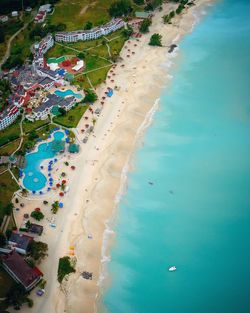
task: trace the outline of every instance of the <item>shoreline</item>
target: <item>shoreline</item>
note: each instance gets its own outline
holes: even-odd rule
[[[171,79],[169,68],[176,64],[172,60],[179,52],[168,53],[167,48],[151,47],[147,44],[152,33],[158,32],[163,35],[163,43],[168,45],[180,41],[187,33],[191,32],[196,24],[201,21],[195,17],[196,10],[202,16],[201,8],[213,1],[210,0],[201,0],[194,6],[189,8],[187,12],[175,18],[172,25],[164,25],[161,17],[175,6],[171,4],[164,4],[162,12],[156,12],[149,34],[144,35],[136,47],[132,47],[136,55],[127,60],[125,48],[130,45],[126,42],[121,52],[124,60],[115,67],[116,76],[116,85],[122,86],[106,103],[87,144],[81,144],[81,153],[72,160],[79,170],[70,174],[71,186],[67,197],[64,202],[66,208],[64,212],[57,216],[57,231],[47,229],[43,241],[48,242],[49,248],[49,257],[43,261],[41,268],[48,283],[45,296],[40,299],[36,298],[34,307],[28,311],[37,313],[56,312],[82,313],[83,305],[85,313],[106,311],[99,301],[103,290],[107,288],[109,277],[104,279],[104,283],[99,284],[99,280],[104,270],[114,238],[108,238],[106,248],[104,245],[105,233],[114,232],[109,228],[111,220],[115,220],[118,212],[117,208],[121,198],[126,191],[127,173],[133,169],[133,157],[139,146],[147,128],[152,124],[154,114],[158,108],[158,100],[162,90]],[[76,273],[70,275],[60,286],[57,280],[57,272],[58,258],[67,255],[67,248],[71,245],[75,246],[76,266]],[[85,280],[79,275],[84,270],[93,272],[93,281]],[[113,86],[111,82],[98,88],[97,93],[100,99],[107,86]],[[77,128],[78,140],[81,126],[84,122],[83,117]],[[119,67],[121,63],[125,64],[124,68]],[[87,238],[90,233],[93,239]],[[130,46],[136,42],[131,40]],[[59,163],[63,166],[63,159]],[[20,312],[25,312],[25,307]]]

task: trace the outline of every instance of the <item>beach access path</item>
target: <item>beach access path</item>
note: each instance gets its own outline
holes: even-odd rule
[[[156,12],[149,33],[138,40],[132,39],[126,42],[121,54],[122,60],[108,75],[112,77],[97,90],[99,99],[94,105],[94,110],[99,107],[105,92],[108,86],[114,89],[113,97],[104,99],[103,109],[96,123],[94,131],[86,144],[81,143],[81,151],[79,155],[70,160],[66,157],[58,162],[57,166],[63,171],[68,171],[63,162],[67,161],[76,166],[76,170],[69,173],[70,189],[64,200],[64,207],[56,216],[56,229],[47,226],[41,240],[47,242],[49,247],[48,256],[41,264],[40,268],[44,272],[47,282],[45,295],[39,298],[34,295],[34,307],[29,309],[29,313],[59,313],[63,312],[72,313],[92,313],[97,311],[98,295],[104,281],[102,281],[104,253],[108,255],[109,245],[104,249],[103,242],[107,240],[106,224],[115,211],[119,192],[124,184],[125,168],[132,169],[131,157],[144,128],[150,123],[152,114],[157,107],[156,99],[159,98],[163,85],[170,81],[169,66],[173,61],[173,54],[169,54],[167,47],[152,47],[148,45],[150,37],[153,33],[159,33],[163,36],[162,42],[165,46],[169,46],[182,38],[187,32],[191,31],[195,19],[194,12],[198,13],[202,6],[210,1],[200,0],[180,16],[176,17],[172,25],[163,25],[162,16],[172,10],[173,4],[164,4],[162,12]],[[74,246],[76,261],[76,273],[72,274],[60,286],[57,280],[58,259],[69,254],[69,246]],[[77,128],[79,139],[83,139],[85,135],[80,133],[86,122],[83,117]],[[80,276],[83,271],[93,272],[93,280],[85,280]],[[26,204],[35,207],[37,202]],[[27,312],[27,308],[23,308],[20,312]],[[50,201],[54,200],[52,195]]]

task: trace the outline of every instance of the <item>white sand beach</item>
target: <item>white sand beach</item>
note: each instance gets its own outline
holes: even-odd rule
[[[204,6],[211,1],[205,0],[197,0],[196,5],[191,7],[184,13],[173,19],[172,25],[164,25],[161,17],[177,6],[170,4],[164,4],[162,12],[156,12],[149,32],[137,41],[133,39],[126,43],[121,54],[123,60],[118,62],[110,75],[114,82],[107,78],[107,83],[96,90],[99,99],[93,107],[94,111],[101,106],[101,102],[108,85],[113,88],[117,86],[112,97],[104,100],[103,110],[97,120],[93,133],[86,144],[81,142],[85,136],[81,131],[86,123],[85,117],[81,120],[76,131],[76,135],[81,143],[81,153],[70,158],[66,156],[57,162],[58,176],[63,170],[67,175],[65,179],[69,181],[70,189],[63,200],[65,206],[55,215],[57,228],[51,228],[46,218],[42,223],[44,227],[44,234],[38,239],[48,243],[49,249],[47,258],[41,263],[40,267],[47,282],[45,295],[40,298],[34,295],[34,305],[32,309],[23,308],[20,312],[41,313],[91,313],[97,311],[96,302],[99,291],[99,282],[102,269],[102,255],[103,237],[107,222],[112,216],[116,209],[116,196],[120,189],[123,169],[126,164],[131,164],[130,160],[144,126],[146,125],[157,106],[154,105],[168,79],[169,62],[174,62],[173,55],[168,53],[170,45],[179,41],[186,34],[191,31],[194,22]],[[59,258],[69,254],[70,247],[74,247],[74,251],[76,259],[76,271],[60,286],[57,280],[57,271]],[[41,199],[29,201],[24,199],[26,213],[37,207],[41,207],[43,212],[47,212],[47,217],[51,216],[50,205],[44,206]],[[152,47],[148,45],[149,39],[153,33],[161,33],[164,47]],[[93,272],[93,280],[84,280],[80,274],[84,271]],[[58,195],[52,193],[46,198],[50,203],[54,200],[58,200]],[[72,165],[76,166],[75,172],[63,164],[67,160]],[[89,119],[93,116],[88,111]],[[22,217],[17,217],[19,223]],[[103,310],[98,308],[98,312]]]

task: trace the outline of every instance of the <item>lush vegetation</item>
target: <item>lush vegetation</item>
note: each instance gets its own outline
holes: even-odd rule
[[[109,13],[111,17],[118,17],[125,16],[129,15],[132,11],[133,10],[131,4],[132,3],[128,0],[118,0],[114,2],[113,2],[110,7],[109,9]]]
[[[163,1],[161,0],[149,0],[148,2],[147,0],[147,5],[145,7],[145,11],[152,11],[156,9],[158,7],[162,5]]]
[[[14,309],[19,311],[24,303],[28,304],[29,308],[33,306],[33,300],[29,298],[28,297],[28,293],[27,293],[22,285],[15,283],[13,283],[6,295],[6,298],[4,302],[5,302],[7,306],[13,306]]]
[[[19,187],[16,182],[12,177],[10,173],[8,171],[3,174],[0,175],[0,224],[2,221],[2,219],[5,214],[10,214],[10,205],[13,193],[17,190],[18,190]]]
[[[43,219],[44,218],[44,214],[40,211],[37,211],[35,210],[31,212],[31,217],[32,217],[37,220],[39,221]]]
[[[8,81],[9,80],[4,79],[0,79],[0,113],[3,109],[5,105],[6,101],[6,99],[7,99],[11,92],[10,85]]]
[[[162,46],[161,40],[162,36],[159,34],[156,33],[152,35],[150,39],[149,45],[154,46]]]
[[[53,120],[56,123],[69,128],[73,128],[77,126],[79,121],[87,109],[89,107],[85,105],[85,106],[80,103],[78,104],[64,115],[54,117]]]
[[[1,146],[18,138],[19,138],[20,134],[20,128],[18,123],[20,122],[20,118],[18,118],[15,123],[11,125],[5,129],[0,131],[0,146]]]
[[[58,271],[58,275],[57,275],[59,283],[61,283],[66,275],[70,274],[71,273],[75,272],[74,265],[73,265],[69,256],[66,256],[59,259]]]
[[[175,16],[175,11],[172,11],[168,14],[163,16],[164,25],[165,24],[170,24],[171,23],[171,19]]]
[[[29,256],[35,260],[37,262],[39,262],[47,256],[48,246],[47,244],[39,241],[35,241],[33,240],[30,245],[30,249]]]
[[[96,93],[95,93],[89,89],[87,90],[86,91],[85,97],[83,101],[85,103],[92,103],[96,101],[97,100],[97,96]]]
[[[150,19],[146,18],[148,19],[144,19],[141,24],[140,27],[140,29],[139,29],[141,33],[145,33],[149,32],[149,27],[152,23]]]

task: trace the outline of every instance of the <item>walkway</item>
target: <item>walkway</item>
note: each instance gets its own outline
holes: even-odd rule
[[[26,29],[29,24],[34,18],[34,14],[36,14],[36,10],[32,15],[32,17],[30,21],[24,24],[24,26],[17,31],[17,32],[10,37],[7,43],[7,48],[4,56],[0,62],[0,69],[5,62],[6,62],[10,55],[10,51],[12,42],[15,38],[17,36],[24,30]]]

